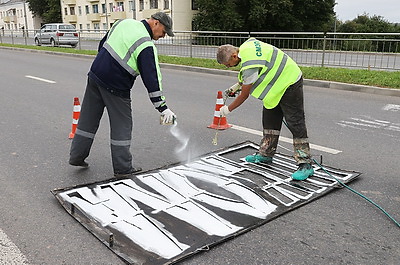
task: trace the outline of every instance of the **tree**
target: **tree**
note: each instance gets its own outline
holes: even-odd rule
[[[400,32],[400,27],[385,20],[383,17],[375,15],[371,16],[365,13],[352,20],[344,22],[339,24],[337,32],[354,33],[393,33]],[[385,38],[385,36],[379,35],[368,35],[363,34],[359,35],[355,35],[354,38],[361,39],[356,42],[352,41],[351,44],[348,42],[344,42],[340,45],[342,50],[353,50],[355,46],[359,48],[362,47],[365,49],[370,51],[387,52],[398,52],[398,41],[392,41],[389,39],[399,39],[399,36],[392,36],[384,42],[380,41],[375,41],[372,39],[380,39]],[[352,38],[352,35],[348,35],[349,38]]]
[[[293,17],[291,13],[293,6],[293,2],[290,0],[272,0],[268,1],[262,0],[242,0],[239,6],[240,14],[244,19],[245,22],[242,30],[247,31],[285,31],[289,29],[293,21]],[[300,30],[302,28],[297,26],[296,29]]]
[[[389,33],[400,32],[400,26],[396,24],[391,23],[386,20],[381,16],[374,15],[372,16],[366,13],[363,14],[356,17],[358,18],[344,22],[341,22],[339,26],[337,31],[344,32],[350,32],[359,33],[357,32],[366,33]]]
[[[326,31],[334,21],[334,10],[335,0],[233,0],[224,1],[220,0],[196,0],[200,12],[194,18],[193,25],[196,30],[211,30],[234,31],[296,31]]]
[[[293,10],[292,15],[294,16],[294,20],[302,24],[301,31],[321,31],[325,32],[329,31],[335,20],[335,11],[334,13],[335,0],[293,0]]]
[[[238,16],[236,1],[238,0],[196,0],[196,4],[199,9],[199,13],[194,16],[193,23],[193,30],[222,31],[234,31],[239,28],[241,28],[244,22],[242,18]]]
[[[370,16],[366,13],[362,14],[364,15],[360,15],[356,18],[350,21],[345,22],[338,27],[338,31],[343,32],[366,33],[389,33],[400,32],[400,27],[387,21],[381,16],[374,15]]]
[[[38,16],[42,18],[44,23],[58,22],[62,22],[61,9],[61,5],[59,0],[27,0],[25,1],[29,4],[29,8],[35,16]]]

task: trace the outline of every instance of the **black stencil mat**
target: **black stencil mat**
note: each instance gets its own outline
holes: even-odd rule
[[[253,164],[243,161],[245,156],[258,150],[258,146],[250,142],[246,142],[202,156],[189,162],[172,165],[163,168],[142,173],[126,179],[112,179],[80,186],[58,189],[52,191],[66,211],[116,254],[129,264],[171,264],[261,225],[285,213],[324,195],[340,185],[322,169],[314,166],[315,175],[304,181],[294,181],[290,177],[297,167],[293,158],[277,153],[271,165]],[[360,175],[360,173],[324,166],[325,170],[344,183],[348,183]]]

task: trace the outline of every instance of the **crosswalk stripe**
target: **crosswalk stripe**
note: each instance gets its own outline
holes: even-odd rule
[[[321,151],[333,154],[337,154],[341,152],[343,152],[342,151],[314,144],[311,144],[310,142],[310,148],[312,149]],[[237,125],[233,125],[233,123],[231,128],[237,130],[249,133],[260,136],[263,136],[263,133],[260,131],[244,127]],[[285,137],[281,136],[280,135],[279,140],[283,142],[292,143],[293,141],[292,139]]]
[[[19,249],[0,228],[0,264],[11,265],[27,265],[29,264],[26,258]]]

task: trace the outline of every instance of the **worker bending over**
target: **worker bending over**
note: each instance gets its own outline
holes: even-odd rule
[[[302,73],[296,62],[281,50],[271,45],[258,40],[254,38],[250,38],[238,48],[229,44],[220,46],[217,52],[217,62],[228,67],[236,66],[240,64],[241,68],[238,75],[239,82],[236,88],[232,87],[225,92],[235,94],[235,90],[241,90],[239,94],[229,106],[224,105],[220,110],[220,115],[225,116],[237,108],[251,95],[263,101],[262,123],[263,125],[263,136],[258,153],[246,156],[246,161],[253,163],[272,163],[273,157],[276,152],[277,146],[282,124],[284,118],[289,129],[293,135],[294,157],[299,168],[290,176],[295,180],[304,180],[313,175],[314,173],[311,163],[311,158],[306,126],[305,122],[303,92],[303,82]]]

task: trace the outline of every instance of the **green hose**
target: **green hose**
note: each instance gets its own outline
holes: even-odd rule
[[[331,177],[337,181],[338,183],[352,192],[360,196],[366,200],[371,203],[375,206],[380,210],[388,217],[400,228],[400,224],[388,213],[380,206],[376,203],[364,195],[351,188],[332,175],[327,171],[326,171],[324,167],[318,163],[315,159],[312,159],[314,162],[316,164],[326,173]]]
[[[376,203],[364,195],[356,191],[345,184],[325,170],[325,168],[321,165],[314,159],[312,159],[314,162],[316,164],[326,173],[335,180],[341,185],[349,190],[354,193],[358,195],[366,200],[372,204],[380,210],[400,228],[400,225],[398,221],[397,221],[388,213],[380,206]],[[288,125],[284,119],[283,122],[288,129]]]

